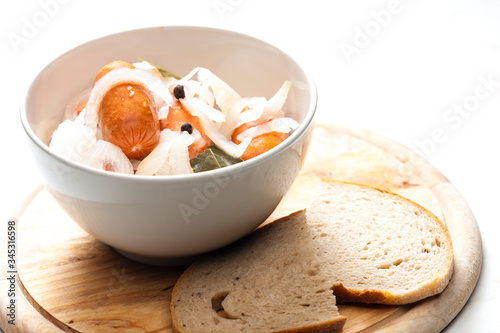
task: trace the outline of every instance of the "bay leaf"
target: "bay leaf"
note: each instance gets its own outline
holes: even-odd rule
[[[200,172],[218,169],[224,167],[242,162],[243,160],[228,154],[215,145],[211,145],[204,152],[191,159],[190,162],[192,168],[195,173]]]

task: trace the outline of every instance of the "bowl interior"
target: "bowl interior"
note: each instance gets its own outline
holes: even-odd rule
[[[308,77],[294,60],[276,48],[259,40],[238,33],[202,27],[158,27],[124,32],[104,37],[82,45],[64,54],[48,65],[34,80],[29,88],[25,102],[23,119],[29,135],[38,143],[48,144],[52,132],[63,119],[65,107],[77,96],[90,87],[96,74],[102,66],[114,60],[124,60],[132,63],[141,58],[163,65],[179,75],[183,76],[196,67],[206,67],[229,84],[244,97],[261,96],[269,98],[276,92],[285,80],[291,80],[294,86],[284,107],[288,116],[302,122],[314,106],[315,91],[311,91],[312,83]]]

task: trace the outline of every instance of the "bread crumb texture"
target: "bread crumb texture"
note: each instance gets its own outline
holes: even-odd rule
[[[410,303],[441,292],[449,282],[453,269],[453,252],[451,239],[445,226],[438,218],[421,206],[398,195],[369,187],[347,183],[330,181],[321,183],[307,211],[307,217],[318,253],[322,260],[322,269],[328,274],[337,302],[354,302],[396,304]]]
[[[174,331],[179,332],[334,332],[340,332],[346,319],[340,316],[327,277],[320,270],[320,265],[303,210],[265,226],[244,239],[209,256],[194,263],[180,278],[173,291],[171,307]]]

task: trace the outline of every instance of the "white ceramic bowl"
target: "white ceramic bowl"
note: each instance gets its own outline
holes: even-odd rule
[[[296,62],[282,51],[264,42],[242,34],[209,28],[176,26],[150,28],[119,33],[91,41],[64,54],[45,67],[32,82],[21,105],[21,118],[30,143],[30,147],[41,172],[46,187],[65,211],[87,232],[131,259],[149,264],[181,264],[200,254],[226,245],[242,237],[260,224],[271,214],[290,187],[300,170],[310,142],[317,98],[312,80]],[[288,115],[299,121],[300,125],[285,142],[265,153],[248,161],[221,169],[197,174],[174,176],[134,176],[103,171],[76,164],[54,155],[48,148],[51,131],[62,120],[65,106],[77,95],[90,86],[96,73],[105,64],[114,60],[136,62],[138,57],[162,64],[182,75],[199,66],[208,68],[227,82],[243,96],[272,96],[285,80],[291,80],[294,86],[284,107]]]

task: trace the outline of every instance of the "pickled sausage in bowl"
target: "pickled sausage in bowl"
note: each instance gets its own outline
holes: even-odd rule
[[[284,141],[299,124],[292,117],[286,117],[283,107],[289,92],[294,86],[287,79],[271,98],[259,97],[242,97],[227,83],[205,68],[197,67],[182,78],[160,66],[144,61],[133,63],[117,60],[103,66],[96,75],[90,91],[82,94],[66,108],[66,118],[53,133],[49,147],[62,156],[76,162],[108,171],[151,176],[187,174],[196,172],[207,171],[248,160],[268,151]]]

